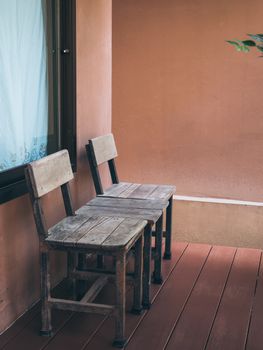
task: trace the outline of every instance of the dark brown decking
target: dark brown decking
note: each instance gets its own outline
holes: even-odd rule
[[[152,349],[157,350],[161,349],[196,350],[202,349],[217,350],[263,350],[263,269],[260,250],[222,247],[197,244],[173,243],[173,256],[171,261],[164,260],[163,268],[164,282],[162,286],[152,285],[152,296],[154,300],[151,309],[140,316],[127,313],[126,324],[127,336],[129,340],[126,350]],[[111,345],[114,334],[114,323],[112,318],[96,315],[92,315],[54,310],[53,319],[54,336],[50,338],[44,338],[37,335],[40,328],[40,308],[37,304],[0,337],[0,349],[11,350],[16,350],[20,349],[33,350],[45,349],[50,350],[70,349],[79,350],[113,349]],[[113,300],[114,295],[113,286],[109,285],[101,293],[99,300],[105,302]],[[132,290],[127,289],[127,309],[131,309]]]

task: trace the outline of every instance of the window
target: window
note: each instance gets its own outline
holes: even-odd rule
[[[73,169],[76,170],[76,82],[75,25],[76,7],[75,0],[11,0],[7,1],[0,1],[0,36],[1,40],[0,57],[0,204],[26,193],[27,191],[24,175],[24,164],[66,147],[70,154]]]

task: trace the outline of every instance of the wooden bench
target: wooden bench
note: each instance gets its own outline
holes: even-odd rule
[[[176,190],[176,186],[165,185],[143,184],[120,182],[118,176],[116,168],[115,159],[118,155],[113,135],[111,134],[106,135],[91,139],[86,146],[86,150],[89,163],[94,184],[97,196],[100,196],[118,198],[141,199],[147,199],[164,200],[169,202],[166,212],[166,229],[164,233],[165,239],[165,246],[164,259],[171,259],[171,248],[172,226],[172,218],[173,196]],[[107,162],[108,164],[112,182],[112,186],[106,189],[103,189],[99,170],[99,166]]]
[[[115,339],[113,344],[117,347],[123,347],[125,343],[125,284],[127,255],[131,248],[135,246],[134,297],[133,310],[140,313],[142,300],[142,281],[143,231],[148,221],[139,219],[112,217],[104,215],[89,213],[75,215],[72,206],[68,182],[73,178],[68,152],[64,150],[31,163],[26,168],[26,176],[40,243],[41,281],[42,321],[41,334],[48,336],[52,335],[51,314],[51,308],[75,311],[88,312],[102,314],[114,314],[116,322]],[[78,270],[78,259],[79,253],[85,254],[92,253],[114,256],[116,263],[115,277],[116,281],[116,296],[115,305],[105,305],[92,303],[108,280],[108,274],[102,274],[80,300],[76,300],[76,279],[84,280],[90,278],[90,272]],[[49,253],[52,249],[68,252],[68,276],[71,280],[75,291],[73,300],[59,299],[51,297],[50,290],[50,274]],[[59,187],[61,187],[64,204],[67,217],[48,230],[46,226],[41,202],[42,196]]]
[[[144,246],[143,287],[143,307],[149,309],[151,304],[150,297],[151,271],[151,256],[152,251],[151,247],[152,233],[152,229],[153,225],[156,225],[156,247],[154,253],[154,260],[153,283],[162,283],[162,232],[163,208],[168,207],[168,202],[163,200],[135,200],[119,198],[96,197],[90,201],[84,206],[77,210],[75,214],[86,215],[93,215],[95,216],[99,214],[114,217],[121,217],[147,220],[148,223],[144,235]]]

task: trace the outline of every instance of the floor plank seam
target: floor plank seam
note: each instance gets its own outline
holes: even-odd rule
[[[87,349],[88,344],[92,341],[95,336],[96,336],[100,329],[104,324],[111,316],[112,315],[106,315],[95,330],[92,333],[89,337],[85,344],[82,346],[80,350],[84,350]],[[128,287],[126,292],[127,294],[128,290],[131,290],[132,289],[131,285],[129,289]]]
[[[245,343],[244,349],[248,348],[247,347],[248,339],[250,328],[251,323],[254,309],[254,302],[256,297],[257,289],[259,281],[260,275],[260,271],[262,260],[262,251],[261,251],[259,263],[257,276],[255,285],[253,297],[252,302],[250,313],[250,316],[247,329]]]
[[[88,345],[96,334],[97,334],[99,330],[104,323],[107,319],[109,317],[108,315],[104,317],[102,321],[101,321],[97,327],[92,333],[84,344],[80,349],[81,350],[85,350],[88,346]]]
[[[219,307],[220,309],[221,302],[225,292],[229,278],[236,256],[238,249],[235,249],[235,252],[230,265],[226,280],[224,286],[223,290],[222,291],[221,296],[218,303],[217,308],[216,308],[214,317],[212,322],[211,325],[208,336],[207,337],[204,348],[203,350],[206,350],[213,327],[218,313]]]
[[[9,343],[10,342],[14,340],[14,339],[20,335],[30,322],[38,316],[38,314],[39,310],[38,311],[34,311],[37,313],[33,313],[32,318],[29,319],[14,336],[10,337],[2,346],[0,349],[3,350]],[[35,305],[31,308],[33,309],[35,306],[38,309],[41,309],[36,305],[40,302],[38,300]],[[1,334],[1,335],[5,333],[7,330],[13,326],[12,324],[6,331]],[[18,321],[16,319],[16,321],[14,323]],[[23,316],[22,314],[21,318]]]
[[[24,330],[34,319],[38,317],[39,312],[41,309],[41,299],[38,299],[33,305],[16,320],[14,322],[6,331],[1,334],[1,335],[5,333],[10,328],[18,321],[28,312],[32,311],[33,313],[32,317],[25,323],[22,327],[14,336],[7,340],[7,341],[0,349],[1,350],[3,350],[7,345],[21,334]],[[53,285],[52,291],[54,291],[62,282],[63,284],[63,280],[59,282],[54,286]],[[34,312],[33,309],[36,308],[36,309]]]
[[[56,339],[56,337],[59,333],[73,317],[74,315],[73,311],[66,319],[58,328],[54,333],[47,341],[43,346],[41,346],[39,350],[43,350],[44,349],[52,342]]]
[[[152,302],[154,302],[156,298],[159,294],[161,290],[171,275],[181,259],[182,259],[182,257],[187,249],[189,245],[188,242],[185,248],[184,248],[175,264],[170,271],[163,282],[162,286],[153,297],[152,300]]]
[[[187,248],[188,248],[189,244],[187,243],[185,248],[184,248],[175,264],[168,274],[160,288],[157,292],[153,297],[152,299],[152,303],[154,303],[155,300],[161,291],[164,287],[169,278],[174,270],[181,259]],[[128,338],[126,346],[128,346],[128,345],[132,338],[135,334],[141,323],[144,319],[150,310],[145,310],[144,314],[141,317],[137,325],[133,331]]]
[[[177,325],[185,308],[190,297],[194,289],[201,274],[208,259],[213,248],[213,246],[212,245],[206,257],[198,274],[191,289],[190,290],[178,316],[168,336],[165,344],[164,345],[162,350],[165,350],[167,347],[174,331],[175,331]]]

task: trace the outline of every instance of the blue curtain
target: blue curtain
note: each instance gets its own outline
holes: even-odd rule
[[[40,158],[46,155],[48,126],[48,91],[47,68],[47,54],[44,15],[41,0],[0,0],[0,172]]]

